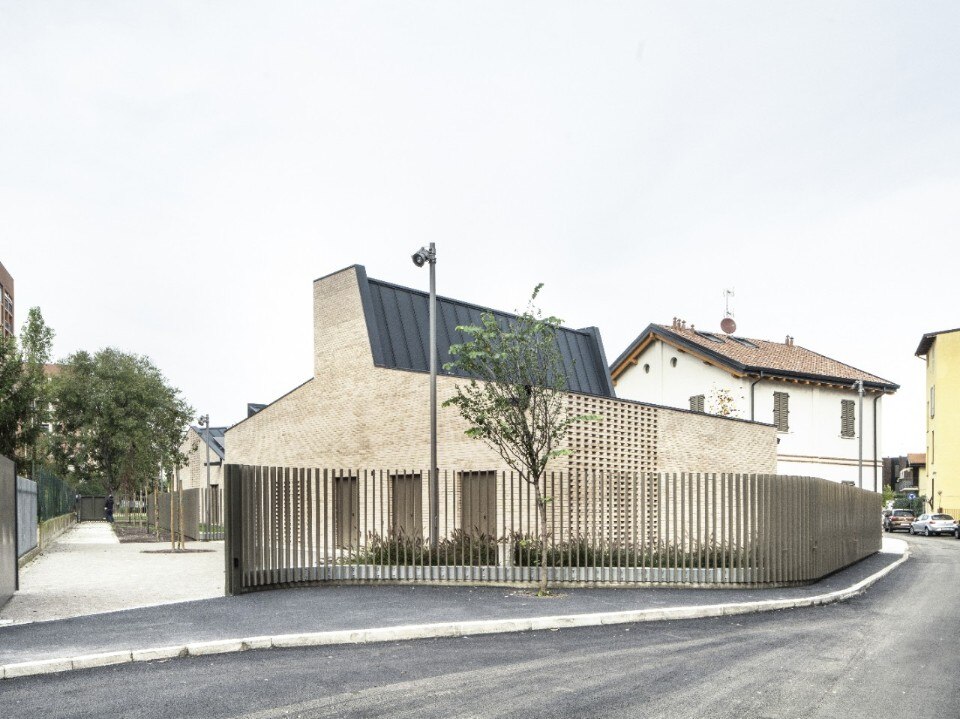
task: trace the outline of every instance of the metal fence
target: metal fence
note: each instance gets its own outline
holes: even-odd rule
[[[17,503],[17,554],[18,558],[23,556],[38,546],[38,487],[37,483],[29,479],[17,476],[16,481]]]
[[[201,541],[223,540],[224,536],[223,510],[222,493],[218,487],[185,489],[179,492],[151,493],[145,497],[145,515],[149,526],[167,531],[173,527],[176,532],[182,531],[186,538]],[[183,523],[179,522],[182,508]]]
[[[438,538],[429,538],[428,471],[332,470],[227,465],[225,481],[226,589],[230,595],[261,587],[320,581],[361,582],[384,581],[532,584],[538,582],[545,552],[548,580],[552,585],[579,585],[660,583],[694,585],[780,585],[813,582],[880,549],[879,496],[872,492],[815,478],[766,475],[712,474],[554,473],[545,478],[547,545],[540,540],[541,523],[532,486],[510,473],[442,471],[439,476]]]
[[[75,494],[71,487],[58,477],[38,467],[34,478],[37,482],[38,498],[38,518],[40,522],[71,513],[75,511]]]

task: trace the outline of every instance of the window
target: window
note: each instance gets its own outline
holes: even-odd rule
[[[649,373],[650,369],[650,367],[649,363],[645,364],[644,364],[643,368],[645,373]]]
[[[692,396],[689,398],[690,408],[691,411],[700,412],[704,412],[705,402],[705,394],[700,394],[698,395]]]
[[[727,338],[743,346],[751,348],[759,349],[758,345],[749,340],[745,338],[733,336],[730,336]]]
[[[930,386],[929,412],[930,418],[934,418],[935,414],[935,386]]]
[[[670,361],[670,365],[673,367],[676,367],[678,361],[676,357],[672,357]]]
[[[778,432],[789,432],[789,394],[785,392],[774,392],[773,399],[774,397],[774,423]]]
[[[720,344],[724,343],[724,340],[714,334],[695,330],[695,334],[708,340]]]
[[[853,400],[841,400],[841,437],[851,438],[856,435],[855,422],[855,404]]]

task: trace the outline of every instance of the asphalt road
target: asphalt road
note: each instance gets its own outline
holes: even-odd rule
[[[334,648],[265,651],[117,667],[0,682],[0,712],[5,717],[286,717],[658,717],[683,718],[838,717],[960,716],[960,662],[956,644],[960,629],[956,601],[960,588],[960,542],[951,538],[910,538],[912,559],[860,597],[842,604],[739,617]]]

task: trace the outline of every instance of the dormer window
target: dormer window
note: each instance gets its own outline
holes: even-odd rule
[[[694,330],[695,334],[708,340],[715,343],[721,344],[725,343],[723,339],[716,335],[711,333]]]

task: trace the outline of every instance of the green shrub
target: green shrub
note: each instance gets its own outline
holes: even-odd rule
[[[483,534],[469,534],[457,529],[451,536],[440,540],[435,551],[429,542],[418,536],[410,536],[401,532],[383,536],[376,533],[369,533],[365,545],[340,561],[346,564],[396,565],[412,565],[489,566],[496,565],[498,544],[496,538]]]

